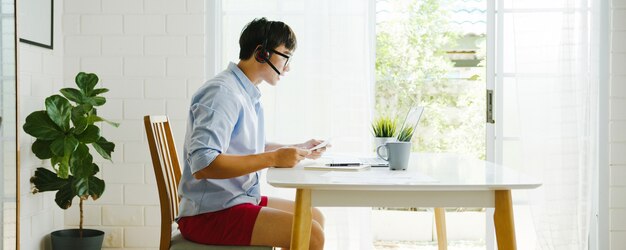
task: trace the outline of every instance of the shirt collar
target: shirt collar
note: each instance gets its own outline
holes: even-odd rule
[[[238,79],[240,84],[248,95],[250,96],[253,101],[258,102],[261,96],[261,92],[260,91],[249,79],[237,65],[236,63],[230,62],[228,66],[228,69],[233,72]]]

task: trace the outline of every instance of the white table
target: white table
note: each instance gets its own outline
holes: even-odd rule
[[[270,168],[267,173],[267,181],[271,186],[296,189],[296,205],[290,250],[308,249],[312,219],[311,214],[311,206],[370,207],[374,206],[405,207],[494,207],[494,222],[498,249],[507,250],[516,249],[516,244],[511,193],[512,189],[531,189],[541,186],[539,182],[514,170],[488,162],[451,154],[428,154],[416,153],[411,156],[408,171],[391,171],[386,168],[375,168],[359,171],[333,171],[305,170],[301,164],[293,168]]]

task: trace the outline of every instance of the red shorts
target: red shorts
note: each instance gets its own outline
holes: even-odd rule
[[[234,245],[245,246],[250,245],[253,230],[258,214],[262,207],[267,206],[267,196],[262,196],[259,205],[249,204],[241,204],[223,210],[196,215],[195,216],[183,217],[178,220],[178,226],[183,237],[188,240],[198,243],[210,245]]]

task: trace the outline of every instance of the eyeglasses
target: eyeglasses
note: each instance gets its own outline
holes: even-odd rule
[[[286,59],[284,66],[285,67],[287,67],[289,63],[290,59],[290,56],[287,55],[283,53],[277,51],[273,49],[270,49],[271,52],[279,55]]]

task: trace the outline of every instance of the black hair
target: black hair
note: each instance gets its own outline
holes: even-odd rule
[[[274,49],[281,45],[283,45],[292,52],[297,48],[297,42],[295,34],[287,24],[279,21],[269,21],[264,17],[262,18],[257,18],[246,25],[242,31],[239,41],[240,47],[239,59],[244,60],[249,59],[254,53],[257,46],[262,45],[267,38],[267,49]]]

